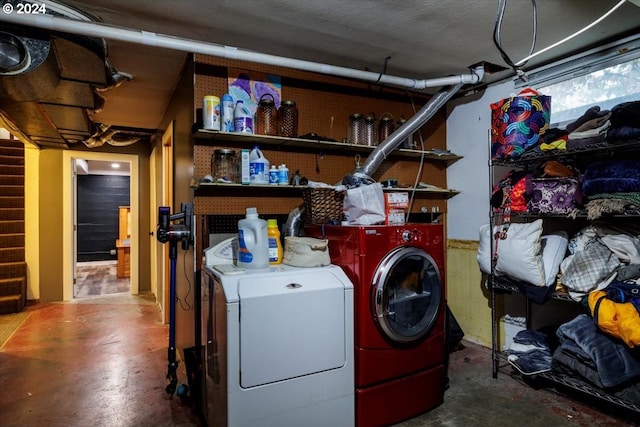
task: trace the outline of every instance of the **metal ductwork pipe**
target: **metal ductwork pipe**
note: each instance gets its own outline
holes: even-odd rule
[[[60,80],[56,56],[51,46],[51,42],[48,35],[44,35],[37,33],[33,36],[26,36],[20,31],[14,29],[12,33],[5,31],[0,32],[0,96],[3,101],[16,101],[23,102],[43,99],[55,90]]]
[[[372,176],[389,154],[399,147],[405,139],[416,131],[426,123],[440,108],[444,106],[464,84],[460,83],[442,89],[437,93],[412,117],[405,123],[397,129],[382,143],[374,149],[362,168],[358,173],[364,175],[368,178]],[[284,229],[284,236],[298,236],[304,215],[304,206],[302,205],[295,208],[288,216]]]
[[[388,138],[375,148],[362,167],[360,173],[365,175],[370,178],[389,155],[400,146],[405,139],[411,135],[426,123],[462,86],[462,83],[444,88],[437,93],[413,116],[405,123],[393,132]]]

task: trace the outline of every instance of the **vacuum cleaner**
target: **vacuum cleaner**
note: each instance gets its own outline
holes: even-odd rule
[[[178,396],[182,397],[186,397],[189,391],[188,386],[184,384],[178,385],[177,370],[178,366],[178,362],[176,358],[175,336],[176,326],[175,311],[176,295],[176,266],[178,241],[180,242],[183,250],[188,250],[193,243],[194,230],[193,227],[193,204],[183,204],[181,206],[181,212],[171,215],[169,207],[159,206],[157,238],[160,243],[169,243],[170,272],[169,325],[168,367],[166,377],[168,381],[166,388],[166,392],[171,395],[177,392]],[[171,222],[176,220],[176,224]]]

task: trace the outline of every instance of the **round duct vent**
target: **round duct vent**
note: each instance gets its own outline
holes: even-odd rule
[[[26,46],[19,38],[11,34],[4,32],[0,32],[0,73],[8,75],[13,74],[18,74],[29,67],[30,60],[30,56]]]

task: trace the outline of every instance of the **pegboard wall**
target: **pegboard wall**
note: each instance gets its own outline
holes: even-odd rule
[[[409,118],[428,101],[428,97],[389,87],[336,77],[260,64],[242,62],[197,54],[195,58],[194,115],[200,120],[200,111],[204,95],[221,96],[228,91],[228,79],[229,69],[243,69],[274,74],[281,76],[281,100],[295,100],[299,111],[298,135],[313,133],[338,141],[346,137],[348,117],[355,113],[367,114],[373,112],[378,119],[385,113],[391,114],[396,122],[401,116]],[[283,148],[272,146],[261,146],[264,156],[273,164],[286,164],[292,176],[296,170],[310,180],[334,184],[342,180],[345,175],[353,172],[356,164],[355,154],[323,152],[322,149],[290,152]],[[262,197],[258,194],[247,194],[246,190],[240,189],[235,197],[206,197],[196,196],[194,200],[196,214],[220,214],[243,215],[247,206],[256,206],[259,212],[285,214],[302,203],[302,197]],[[399,183],[413,185],[421,164],[415,159],[392,158],[384,161],[373,177],[378,181],[389,179],[397,179]],[[446,119],[444,111],[440,111],[413,136],[417,140],[422,137],[425,149],[446,149]],[[233,148],[239,153],[238,146],[200,144],[196,141],[194,149],[194,176],[198,179],[211,173],[211,157],[216,148]],[[426,161],[418,181],[446,188],[446,172],[445,163]],[[432,200],[422,200],[414,205],[414,213],[425,207],[445,212],[447,201],[438,196]],[[361,154],[360,165],[367,159]]]
[[[199,118],[197,112],[202,106],[203,97],[207,95],[221,96],[228,91],[228,69],[244,69],[274,74],[281,77],[281,95],[283,100],[295,100],[299,111],[298,135],[313,133],[339,141],[346,137],[347,125],[349,116],[355,113],[367,114],[373,112],[378,119],[385,113],[391,114],[396,122],[402,116],[408,119],[425,104],[428,98],[406,91],[374,84],[261,64],[249,63],[196,54],[195,62],[194,115]],[[445,112],[440,112],[419,130],[427,148],[445,149]]]

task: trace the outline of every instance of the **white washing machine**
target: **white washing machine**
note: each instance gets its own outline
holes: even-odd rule
[[[204,348],[203,371],[203,411],[209,426],[253,427],[354,426],[353,286],[340,267],[333,265],[315,268],[299,268],[282,265],[268,269],[242,272],[233,271],[233,266],[224,267],[231,270],[226,274],[209,265],[202,268],[202,343]]]

